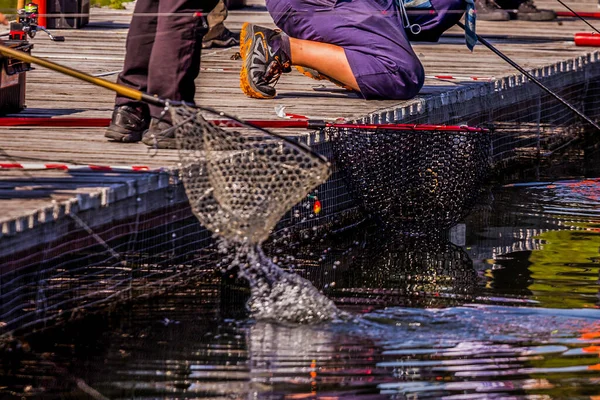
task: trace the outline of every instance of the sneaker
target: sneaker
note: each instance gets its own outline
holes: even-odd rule
[[[510,16],[508,12],[501,9],[501,7],[493,0],[475,0],[476,8],[476,15],[478,20],[489,21],[506,21],[510,20]]]
[[[160,120],[153,118],[148,129],[144,134],[142,140],[143,143],[150,147],[161,149],[177,149],[175,134],[175,129],[172,123],[164,120]]]
[[[331,82],[340,87],[349,91],[354,91],[353,87],[348,86],[343,83],[325,75],[314,69],[306,67],[296,66],[296,69],[303,75],[315,80],[327,80]]]
[[[224,48],[238,46],[240,43],[239,39],[239,35],[235,34],[226,28],[222,32],[218,37],[206,39],[208,35],[203,38],[202,45],[202,49],[215,48]]]
[[[538,9],[533,2],[533,0],[527,0],[519,5],[517,12],[517,20],[536,21],[551,21],[557,18],[555,11],[546,9]]]
[[[274,87],[282,73],[286,73],[291,71],[291,61],[287,55],[281,50],[281,42],[283,39],[280,31],[270,29],[254,25],[249,23],[245,23],[242,28],[240,40],[241,39],[240,52],[242,56],[242,67],[240,75],[240,86],[243,92],[249,97],[267,99],[275,97],[276,91]]]
[[[136,107],[126,105],[124,106],[116,106],[113,112],[111,123],[105,132],[105,137],[118,142],[131,143],[140,141],[143,134],[148,128],[150,118],[149,115],[148,108],[144,106]]]

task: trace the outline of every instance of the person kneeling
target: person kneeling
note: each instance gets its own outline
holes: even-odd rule
[[[464,0],[429,0],[427,13],[419,12],[412,16],[392,0],[266,0],[267,8],[280,31],[245,23],[242,29],[241,38],[242,69],[240,75],[240,85],[243,92],[250,97],[268,99],[276,96],[275,86],[281,74],[290,72],[292,65],[299,67],[300,72],[315,79],[328,79],[340,86],[356,91],[365,99],[390,99],[407,100],[417,95],[424,82],[424,68],[412,48],[409,39],[422,35],[426,41],[436,41],[442,33],[457,22],[461,18],[466,6]],[[411,32],[410,27],[413,22],[406,19],[416,20],[423,30],[418,36]]]

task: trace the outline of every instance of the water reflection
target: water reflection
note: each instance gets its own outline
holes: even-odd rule
[[[391,236],[374,232],[361,231],[361,239],[353,238],[354,245],[350,252],[346,251],[337,268],[338,272],[335,287],[330,290],[330,294],[341,304],[357,304],[375,307],[398,305],[413,306],[438,306],[464,301],[473,296],[477,281],[477,276],[471,259],[463,249],[444,239],[438,238],[417,238],[400,235]]]
[[[483,273],[487,281],[482,291],[491,296],[507,296],[525,298],[537,301],[540,306],[552,308],[587,308],[600,306],[598,279],[600,272],[600,202],[596,199],[600,193],[600,179],[584,179],[511,185],[500,190],[496,190],[487,207],[482,207],[467,219],[467,251],[474,261],[475,268]]]
[[[250,319],[245,305],[249,295],[248,287],[234,276],[215,274],[200,284],[149,302],[133,304],[106,317],[85,320],[29,341],[32,350],[0,363],[0,397],[90,398],[81,382],[108,398],[300,399],[594,399],[600,391],[600,311],[599,307],[600,203],[593,199],[598,189],[596,181],[582,180],[587,183],[555,182],[494,190],[486,203],[466,221],[463,247],[441,240],[381,235],[368,225],[325,235],[317,231],[280,252],[275,245],[266,250],[280,265],[311,280],[341,308],[352,312],[356,319],[306,326],[284,325]]]

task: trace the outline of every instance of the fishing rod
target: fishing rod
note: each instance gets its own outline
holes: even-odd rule
[[[226,119],[206,120],[212,125],[224,127],[242,127],[248,125],[261,128],[295,129],[313,129],[328,128],[372,130],[383,129],[390,131],[408,131],[412,132],[421,131],[488,133],[489,129],[464,125],[388,123],[380,124],[371,124],[327,121],[322,119],[309,118],[303,117],[283,120],[246,120],[241,123]],[[49,117],[0,117],[0,126],[43,127],[107,127],[112,119],[109,118],[65,117],[54,118]]]
[[[600,126],[590,118],[584,114],[556,93],[542,83],[529,72],[527,71],[514,61],[496,48],[485,39],[478,34],[476,34],[478,41],[524,75],[539,87],[557,100],[595,128],[600,132]],[[461,28],[466,31],[465,25],[460,21],[456,24]]]
[[[579,14],[573,10],[566,4],[561,0],[557,0],[557,1],[571,12],[574,16],[578,18],[586,24],[595,31],[600,34],[600,31],[592,25],[585,19]]]

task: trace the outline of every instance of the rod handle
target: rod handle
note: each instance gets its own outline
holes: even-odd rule
[[[111,90],[124,97],[154,105],[161,106],[165,106],[166,102],[158,97],[149,95],[140,91],[116,83],[110,82],[104,79],[92,76],[88,74],[62,65],[57,64],[49,60],[33,56],[25,52],[8,47],[4,45],[0,44],[0,54],[20,60],[24,62],[35,64],[63,74],[92,84],[101,87]]]

